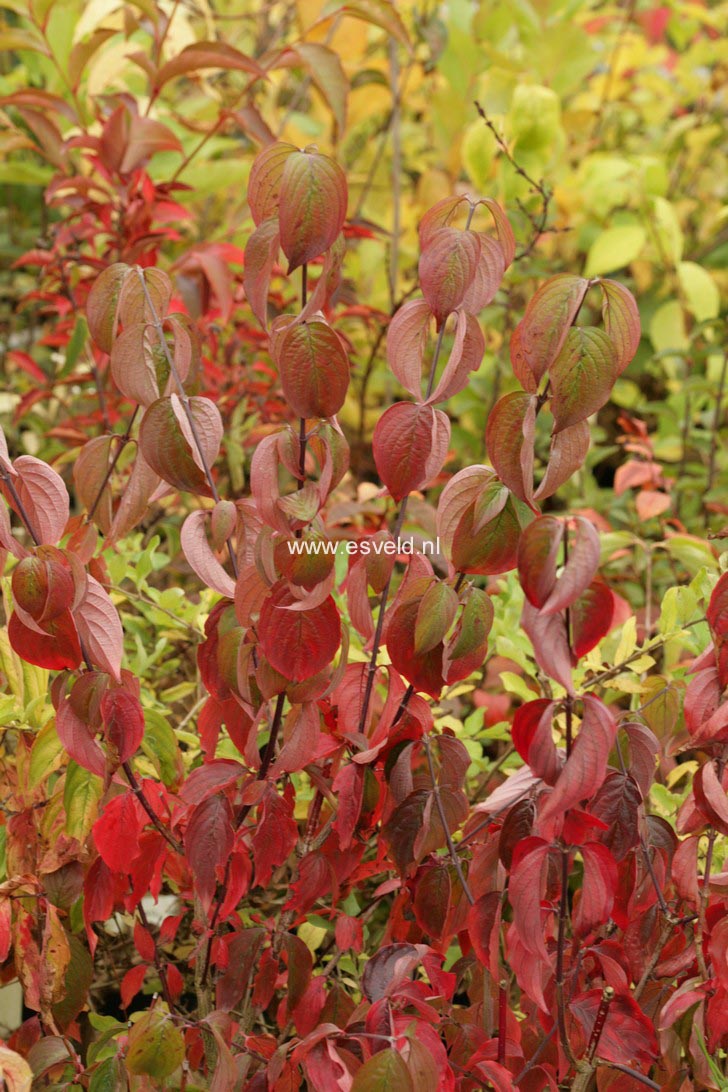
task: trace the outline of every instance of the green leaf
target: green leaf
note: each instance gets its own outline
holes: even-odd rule
[[[554,419],[554,434],[585,419],[600,408],[607,401],[616,377],[617,361],[614,345],[604,331],[595,327],[574,327],[569,331],[560,354],[549,370],[553,389],[551,408]]]
[[[606,274],[626,266],[639,256],[646,241],[646,230],[637,224],[612,227],[599,235],[589,250],[585,272],[585,276],[590,277]]]
[[[54,720],[50,720],[35,737],[31,750],[29,776],[29,784],[32,789],[40,784],[60,765],[64,755],[64,749],[57,733]]]
[[[64,789],[64,808],[66,812],[66,833],[71,837],[77,838],[80,842],[84,841],[97,817],[99,802],[103,793],[103,782],[101,778],[69,759]]]
[[[112,1057],[107,1059],[94,1071],[89,1084],[89,1092],[125,1092],[127,1084],[122,1062],[118,1057]]]
[[[678,263],[678,275],[681,287],[688,307],[698,321],[703,321],[717,317],[720,310],[720,300],[719,289],[709,272],[696,263],[687,261]]]
[[[395,1089],[399,1092],[414,1092],[414,1086],[406,1065],[401,1055],[393,1049],[386,1049],[375,1054],[357,1070],[351,1088],[351,1092],[390,1092]]]
[[[141,1019],[134,1024],[129,1034],[129,1046],[127,1056],[127,1068],[131,1074],[144,1074],[160,1080],[170,1076],[184,1060],[184,1041],[181,1031],[172,1023],[170,1015],[158,1008],[143,1015]]]
[[[175,787],[183,776],[182,757],[174,731],[165,717],[155,710],[145,710],[145,732],[142,742],[142,750],[152,762],[157,770],[162,781],[168,787]]]

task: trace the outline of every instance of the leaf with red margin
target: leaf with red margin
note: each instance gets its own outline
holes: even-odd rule
[[[69,518],[69,501],[68,492],[62,478],[46,463],[32,456],[22,455],[13,462],[13,484],[25,511],[28,515],[39,544],[56,545],[62,536]],[[19,514],[14,498],[10,494],[7,486],[3,483],[2,490],[11,508]]]
[[[388,408],[376,424],[372,442],[375,462],[379,476],[395,500],[401,500],[411,492],[424,486],[439,472],[446,456],[450,437],[450,421],[442,411],[433,409],[431,405],[399,402]]]
[[[493,624],[494,610],[490,597],[482,589],[472,588],[453,632],[446,641],[443,656],[443,673],[448,686],[468,677],[482,665],[486,657],[488,645],[488,636]]]
[[[281,247],[289,262],[288,274],[307,262],[321,255],[333,245],[340,233],[346,216],[348,193],[346,178],[342,169],[333,159],[314,151],[296,151],[286,157],[280,183],[279,216]]]
[[[471,373],[479,368],[485,349],[485,340],[480,325],[474,316],[463,311],[458,311],[454,342],[446,364],[436,388],[427,400],[431,405],[447,400],[467,387]]]
[[[406,390],[417,398],[421,398],[422,365],[424,360],[430,324],[433,316],[425,299],[415,299],[407,302],[396,312],[388,327],[386,346],[388,364],[393,373]]]
[[[540,610],[547,601],[556,583],[556,574],[565,528],[564,522],[556,517],[547,515],[536,518],[525,528],[519,542],[517,559],[519,579],[525,595],[531,605]]]
[[[195,887],[204,910],[209,912],[218,881],[222,879],[224,867],[232,851],[234,838],[231,807],[226,797],[220,794],[208,798],[195,807],[188,822],[184,838],[185,856],[194,878]]]
[[[140,851],[140,837],[147,817],[134,793],[130,791],[114,797],[106,804],[101,815],[96,821],[92,829],[93,839],[99,854],[111,871],[127,874]]]
[[[206,528],[209,512],[200,510],[189,514],[183,524],[180,537],[181,547],[188,563],[195,573],[204,584],[227,598],[234,598],[236,585],[234,580],[225,570],[214,554],[207,537]]]
[[[521,624],[533,647],[535,661],[544,672],[563,686],[569,694],[574,694],[571,666],[571,654],[565,621],[562,615],[543,615],[526,600],[523,605]]]
[[[438,230],[449,225],[465,202],[470,204],[469,199],[463,195],[450,195],[437,202],[424,213],[418,225],[418,237],[421,251],[427,249],[433,237]]]
[[[278,216],[281,182],[285,165],[288,158],[298,150],[294,145],[282,142],[276,142],[263,149],[255,158],[251,168],[248,182],[247,197],[253,219],[258,228],[262,223]]]
[[[537,777],[541,778],[548,784],[553,784],[557,779],[563,765],[563,760],[557,749],[553,739],[553,726],[555,702],[544,699],[537,699],[521,706],[515,711],[512,727],[512,740],[515,748]]]
[[[648,1064],[658,1058],[658,1047],[652,1022],[647,1018],[630,994],[620,994],[614,997],[610,1004],[599,1040],[598,1057],[622,1064],[631,1061]],[[593,989],[576,997],[569,1003],[569,1007],[581,1026],[586,1040],[590,1038],[601,1003],[602,989]]]
[[[634,357],[640,342],[641,329],[639,312],[633,294],[623,285],[613,280],[606,279],[598,281],[602,294],[602,315],[605,331],[615,347],[617,356],[617,376],[622,373]]]
[[[265,329],[268,325],[268,300],[270,281],[280,248],[280,238],[278,218],[269,218],[261,223],[249,237],[245,249],[243,284],[246,297],[256,317]]]
[[[563,571],[554,585],[546,602],[541,605],[541,609],[544,614],[552,614],[570,607],[590,586],[598,570],[600,557],[600,544],[598,534],[593,524],[583,517],[577,516],[572,518],[575,525],[575,538],[569,549],[568,559]]]
[[[140,426],[139,441],[141,452],[152,471],[175,488],[207,496],[212,495],[204,473],[198,466],[199,452],[196,459],[190,444],[175,412],[173,401],[174,396],[159,398],[147,408]],[[201,421],[199,403],[210,401],[207,399],[190,399],[190,406],[197,425],[202,426],[205,422]]]
[[[80,766],[101,777],[106,776],[106,755],[95,738],[95,732],[77,715],[68,696],[63,694],[60,698],[56,714],[56,728],[60,741],[72,759]]]
[[[416,627],[419,609],[425,594],[431,585],[426,578],[418,582],[419,587],[413,587],[408,597],[394,603],[386,619],[385,643],[393,666],[418,691],[424,691],[434,698],[438,698],[444,684],[443,669],[443,644],[441,639],[426,651],[418,652],[416,645]]]
[[[509,886],[509,900],[513,909],[513,923],[524,948],[543,962],[549,962],[549,954],[544,941],[541,906],[545,893],[548,868],[548,859],[551,849],[550,844],[538,836],[530,836],[522,841],[514,850]]]
[[[79,636],[85,651],[93,665],[110,674],[119,683],[123,653],[123,631],[118,613],[103,586],[93,577],[88,575],[86,593],[80,604],[73,612]]]
[[[611,852],[605,845],[590,842],[582,845],[580,851],[583,862],[583,878],[578,903],[573,914],[573,924],[575,935],[585,937],[594,930],[607,924],[611,914],[618,882],[617,864]]]
[[[258,635],[261,648],[272,667],[293,682],[302,682],[317,674],[331,662],[339,648],[341,629],[339,612],[332,597],[328,595],[321,604],[308,610],[291,610],[297,601],[284,581],[279,581],[270,591],[261,608],[258,626]]]
[[[117,322],[117,307],[122,285],[130,272],[130,267],[124,263],[118,262],[107,267],[95,280],[88,297],[86,307],[86,316],[91,336],[100,349],[107,353],[111,353]]]
[[[601,578],[597,578],[571,606],[570,613],[573,655],[578,659],[588,654],[612,628],[616,603],[614,594]]]
[[[555,434],[586,419],[598,410],[607,402],[618,374],[617,369],[616,350],[605,332],[596,327],[572,327],[568,332],[558,357],[549,367],[552,391],[551,404]]]
[[[617,727],[614,717],[601,700],[592,695],[585,695],[583,699],[584,710],[581,726],[568,758],[551,793],[545,800],[537,821],[538,830],[546,837],[552,837],[560,827],[566,811],[583,800],[591,798],[603,783],[607,774],[607,762],[616,737]]]
[[[533,451],[532,438],[537,402],[535,396],[520,392],[512,392],[499,399],[488,418],[486,429],[486,447],[489,458],[499,478],[518,498],[533,507],[532,499],[533,479]],[[531,435],[531,442],[525,439]]]
[[[327,418],[335,415],[343,406],[348,388],[350,372],[348,356],[341,341],[333,329],[323,321],[293,323],[276,345],[274,356],[278,367],[284,395],[294,412],[300,417],[308,418],[315,417]]]
[[[154,80],[154,88],[160,88],[172,78],[208,69],[238,70],[250,73],[261,79],[267,79],[266,71],[257,64],[254,60],[228,44],[220,41],[198,41],[187,46],[163,65],[156,73]]]
[[[511,339],[510,352],[514,373],[524,389],[530,393],[535,393],[547,370],[558,357],[570,328],[581,306],[588,288],[588,280],[568,274],[559,274],[543,284],[529,302],[523,318],[515,329]]]
[[[500,243],[484,233],[476,233],[481,247],[473,279],[462,299],[461,308],[474,318],[493,300],[500,286],[505,270],[505,257]]]
[[[723,689],[728,685],[728,656],[725,651],[728,646],[728,573],[724,573],[719,579],[713,590],[706,613],[709,626],[713,635],[716,648],[716,657],[720,684]]]
[[[144,736],[145,723],[143,710],[138,698],[127,690],[123,689],[106,690],[101,700],[101,709],[106,737],[115,749],[122,764],[131,758],[141,744]]]
[[[591,435],[588,421],[582,421],[572,426],[566,428],[552,436],[549,460],[544,474],[534,494],[534,500],[543,500],[554,494],[584,463],[589,449]]]
[[[424,297],[436,319],[438,330],[450,314],[462,304],[468,290],[476,277],[481,257],[481,241],[474,232],[443,226],[431,234],[421,255],[419,265],[419,277]]]

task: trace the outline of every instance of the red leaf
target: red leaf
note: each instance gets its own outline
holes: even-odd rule
[[[292,323],[281,339],[275,342],[274,357],[278,366],[284,395],[294,412],[300,417],[332,417],[340,410],[344,403],[349,383],[349,363],[347,354],[339,338],[333,329],[322,321]]]
[[[289,274],[305,263],[321,255],[332,246],[341,231],[345,219],[348,194],[346,178],[341,168],[333,159],[314,151],[296,151],[286,157],[280,183],[280,200],[279,215],[281,247],[289,262]]]
[[[550,452],[546,470],[534,495],[534,500],[542,500],[554,494],[584,463],[590,444],[590,429],[587,421],[582,421],[572,426],[566,428],[552,436]]]
[[[531,605],[540,610],[548,600],[556,582],[556,574],[565,527],[561,520],[553,516],[543,516],[534,520],[525,528],[518,545],[518,565],[519,579],[525,595]]]
[[[143,710],[137,697],[125,689],[106,690],[101,700],[101,711],[107,738],[117,752],[121,763],[126,762],[137,750],[143,740],[145,724]]]
[[[395,500],[401,500],[411,492],[424,486],[439,473],[447,453],[450,436],[450,421],[441,410],[435,410],[429,405],[399,402],[389,407],[378,421],[373,434],[373,449],[376,466],[381,479]]]
[[[100,855],[108,867],[114,872],[128,873],[139,852],[139,839],[146,820],[146,815],[133,792],[126,792],[112,798],[106,805],[102,813],[93,825],[93,838]]]
[[[154,960],[156,952],[155,942],[147,929],[137,920],[134,925],[134,944],[139,954],[145,961],[150,962]]]
[[[56,729],[62,744],[72,759],[80,766],[101,777],[106,776],[106,755],[95,738],[95,731],[84,722],[76,712],[69,697],[64,695],[60,698],[56,714]]]
[[[129,1007],[133,999],[141,989],[147,972],[147,965],[143,963],[130,968],[123,976],[120,986],[120,990],[122,1006],[125,1010]]]
[[[344,851],[350,847],[362,809],[365,773],[364,767],[350,763],[341,767],[334,780],[332,787],[339,803],[333,827],[338,836],[340,848]]]
[[[256,884],[265,888],[268,884],[274,870],[286,861],[295,847],[298,837],[298,828],[293,816],[293,795],[290,784],[282,797],[272,787],[267,789],[260,806],[258,821],[252,840]]]
[[[26,662],[51,670],[75,669],[81,664],[81,653],[77,630],[70,611],[66,612],[46,624],[46,632],[40,633],[30,629],[19,618],[17,612],[13,612],[8,623],[8,637],[13,650]]]
[[[563,686],[569,694],[574,694],[571,667],[571,656],[564,617],[560,615],[544,615],[525,600],[523,607],[521,623],[533,646],[535,660],[544,672]]]
[[[314,608],[307,610],[296,609],[297,602],[285,582],[281,581],[272,588],[262,605],[258,626],[258,634],[260,645],[272,667],[293,682],[302,682],[316,675],[331,662],[339,648],[341,629],[339,613],[331,595]]]
[[[419,277],[424,297],[437,321],[438,329],[451,313],[462,304],[468,289],[475,279],[481,256],[481,241],[474,232],[443,227],[436,230],[428,239],[419,261]]]
[[[478,898],[468,911],[468,933],[475,952],[482,965],[489,969],[492,976],[497,979],[500,973],[499,960],[499,936],[502,910],[501,893],[493,891]]]
[[[553,726],[555,703],[546,699],[537,699],[521,706],[515,712],[512,727],[512,738],[514,747],[531,769],[536,776],[541,778],[548,784],[554,784],[564,763],[553,740]]]
[[[618,881],[617,865],[612,854],[606,846],[596,843],[586,843],[580,850],[583,862],[583,878],[579,901],[573,916],[573,923],[575,934],[584,937],[594,930],[607,924],[611,913]]]
[[[117,307],[122,286],[130,271],[126,264],[119,262],[108,266],[95,280],[88,297],[86,308],[86,314],[91,337],[104,352],[110,353],[113,346],[117,322]]]
[[[458,311],[454,342],[446,364],[436,388],[427,401],[433,404],[447,400],[467,387],[471,373],[477,370],[481,363],[485,349],[485,340],[479,323],[473,315]]]
[[[593,524],[585,518],[577,516],[572,518],[575,525],[575,541],[570,545],[568,560],[561,575],[556,582],[547,600],[541,607],[543,614],[552,614],[570,607],[586,590],[590,586],[599,566],[600,554],[599,536]]]
[[[599,282],[602,293],[602,314],[605,330],[616,349],[617,375],[621,374],[633,358],[639,345],[641,333],[639,312],[634,298],[627,288],[615,281],[607,279]]]
[[[541,910],[541,903],[545,893],[550,845],[540,837],[531,836],[521,842],[514,851],[509,887],[509,897],[513,910],[513,923],[524,948],[544,962],[550,961],[544,940]]]
[[[597,578],[571,606],[570,612],[573,654],[578,659],[587,655],[612,628],[616,602],[613,593],[601,578]]]
[[[632,1061],[648,1064],[654,1061],[659,1054],[653,1025],[630,995],[625,993],[616,995],[610,1004],[598,1045],[598,1056],[606,1060],[621,1063]],[[590,1038],[601,1002],[602,989],[592,989],[571,1001],[569,1007],[582,1027],[586,1040]]]
[[[184,838],[185,854],[194,878],[196,890],[205,912],[209,911],[218,881],[222,879],[224,865],[232,851],[234,838],[231,809],[227,797],[216,795],[208,798],[195,808],[188,823]]]
[[[540,287],[529,303],[523,318],[515,329],[511,339],[510,352],[515,375],[526,391],[535,392],[547,370],[558,357],[572,323],[581,306],[588,287],[588,280],[568,274],[558,274]]]
[[[698,807],[707,821],[723,834],[728,834],[728,797],[717,776],[712,760],[704,763],[696,773],[693,780],[693,790]]]
[[[583,699],[584,710],[581,726],[568,758],[551,794],[547,798],[538,818],[538,828],[545,837],[550,837],[559,829],[565,812],[581,801],[590,798],[602,784],[607,774],[607,761],[616,736],[617,726],[613,716],[601,700],[591,695],[585,695]]]

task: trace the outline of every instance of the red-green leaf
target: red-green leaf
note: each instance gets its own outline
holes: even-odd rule
[[[567,274],[559,274],[542,285],[530,301],[523,318],[516,327],[511,339],[510,353],[515,375],[526,391],[535,392],[546,372],[557,358],[586,293],[589,283],[583,278]]]
[[[395,1049],[384,1049],[375,1054],[357,1070],[351,1088],[351,1092],[391,1092],[395,1089],[399,1092],[414,1092],[414,1086],[408,1069],[401,1055]]]
[[[630,291],[621,284],[612,280],[606,279],[599,282],[602,293],[602,313],[605,331],[616,349],[617,365],[617,375],[621,374],[633,358],[639,345],[641,333],[640,318],[636,303]]]
[[[477,273],[481,255],[481,243],[476,233],[443,226],[432,234],[421,256],[419,264],[419,275],[424,297],[436,319],[439,328],[451,313],[460,306]]]
[[[256,226],[260,226],[263,222],[278,217],[281,181],[285,164],[288,158],[298,150],[294,145],[282,142],[276,142],[263,149],[255,158],[249,175],[247,196],[251,212]]]
[[[289,262],[289,273],[328,250],[337,239],[345,221],[348,193],[345,174],[334,160],[315,151],[295,151],[286,158],[280,184],[280,208],[279,215],[281,246]]]
[[[339,411],[344,403],[349,383],[349,364],[347,354],[339,338],[332,328],[322,321],[294,323],[275,345],[275,357],[279,370],[284,394],[293,411],[300,417],[332,417]]]
[[[584,420],[603,406],[608,399],[618,374],[616,351],[606,332],[594,327],[573,327],[568,333],[558,356],[549,369],[552,383],[551,411],[554,418],[554,432],[557,433]]]
[[[531,504],[531,493],[533,486],[533,443],[524,439],[527,434],[532,435],[535,420],[536,400],[534,396],[521,392],[512,392],[499,399],[488,418],[486,429],[486,447],[491,463],[502,482],[522,501]]]
[[[268,297],[270,280],[280,247],[279,225],[277,217],[271,217],[261,222],[250,236],[245,246],[244,275],[245,294],[255,315],[265,329],[268,324]]]
[[[187,46],[158,70],[154,82],[156,87],[160,88],[172,78],[208,69],[222,69],[248,72],[262,79],[266,79],[266,72],[252,59],[226,43],[218,41],[199,41]]]
[[[446,455],[450,437],[450,421],[443,412],[428,405],[400,402],[389,407],[378,421],[373,434],[373,448],[375,461],[379,475],[394,499],[400,500],[414,490],[422,488],[440,471]]]

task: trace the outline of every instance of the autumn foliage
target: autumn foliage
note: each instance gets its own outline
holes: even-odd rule
[[[2,652],[9,689],[26,699],[27,724],[5,720],[4,871],[0,891],[2,981],[20,980],[27,1017],[0,1051],[0,1072],[9,1088],[272,1090],[406,1090],[721,1089],[728,1038],[728,893],[720,839],[728,834],[728,582],[706,528],[673,521],[660,543],[673,564],[657,609],[653,567],[643,585],[619,568],[630,546],[577,490],[593,471],[605,419],[626,459],[612,481],[615,498],[636,488],[639,520],[659,519],[671,490],[646,424],[623,409],[607,418],[644,338],[638,302],[624,281],[572,266],[532,271],[525,291],[515,268],[543,242],[549,198],[542,186],[544,220],[460,185],[419,217],[414,282],[385,315],[352,288],[351,264],[377,232],[353,210],[348,173],[332,153],[278,139],[251,104],[244,118],[254,144],[245,198],[252,222],[244,245],[201,243],[166,258],[188,216],[177,175],[160,181],[150,161],[183,146],[152,109],[171,81],[216,68],[254,85],[280,69],[303,69],[325,98],[337,133],[345,124],[336,51],[306,39],[255,58],[217,40],[164,51],[168,27],[155,7],[153,50],[138,57],[149,109],[126,95],[84,120],[74,85],[70,105],[33,86],[5,100],[36,136],[56,169],[45,200],[69,214],[17,264],[42,271],[32,296],[67,359],[54,457],[41,442],[22,451],[38,408],[58,386],[39,368],[0,441],[0,527],[6,615]],[[378,327],[389,391],[365,440],[343,418],[362,364],[350,321]],[[459,410],[492,349],[490,315],[504,298],[508,318],[475,460],[462,456]],[[396,8],[371,0],[340,9],[403,52],[412,46]],[[48,16],[31,9],[31,42],[12,47],[43,52]],[[66,138],[43,112],[75,109],[79,130]],[[676,807],[668,790],[688,774]],[[509,165],[535,185],[504,144]]]

